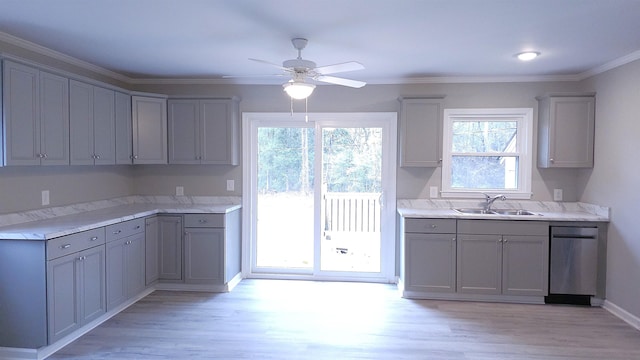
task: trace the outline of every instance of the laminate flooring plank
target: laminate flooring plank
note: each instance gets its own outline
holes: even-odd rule
[[[243,280],[232,292],[222,294],[187,292],[156,291],[59,351],[48,359],[104,360],[111,359],[163,360],[168,359],[258,359],[263,360],[314,359],[483,360],[602,360],[640,360],[640,332],[601,308],[560,305],[534,305],[428,300],[401,299],[394,285],[280,280]]]

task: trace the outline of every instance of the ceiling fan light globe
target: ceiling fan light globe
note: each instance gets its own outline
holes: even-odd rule
[[[312,94],[315,88],[315,85],[307,83],[295,82],[290,82],[283,85],[285,92],[292,98],[298,100],[305,99]]]

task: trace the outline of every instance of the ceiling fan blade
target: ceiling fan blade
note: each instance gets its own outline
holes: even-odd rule
[[[330,65],[318,67],[314,69],[317,73],[322,75],[325,74],[331,74],[335,73],[352,71],[359,70],[363,70],[364,66],[358,62],[352,61],[348,62]]]
[[[249,60],[265,64],[275,67],[284,71],[291,72],[291,69],[283,67],[283,66],[273,63],[263,60],[251,58],[249,58]]]
[[[367,84],[366,82],[355,80],[336,77],[323,75],[318,75],[320,76],[314,77],[314,80],[325,82],[333,84],[346,86],[356,88],[360,88]]]

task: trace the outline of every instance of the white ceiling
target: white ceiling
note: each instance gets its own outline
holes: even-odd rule
[[[219,81],[250,83],[283,83],[282,78],[257,76],[279,73],[267,65],[249,61],[248,58],[257,58],[278,64],[297,55],[289,40],[294,37],[308,37],[309,43],[302,55],[320,66],[354,60],[362,63],[367,69],[339,75],[372,83],[403,83],[463,79],[542,79],[575,80],[617,65],[640,58],[640,0],[54,0],[0,0],[0,33],[0,40],[17,42],[14,36],[123,75],[123,79],[133,82],[155,79],[220,79],[222,75],[254,76]],[[534,50],[543,53],[538,59],[526,63],[515,60],[514,54],[526,50]]]

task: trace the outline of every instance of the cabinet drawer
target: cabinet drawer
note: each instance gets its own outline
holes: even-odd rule
[[[405,232],[410,233],[456,233],[456,219],[432,219],[406,218],[405,221]]]
[[[105,243],[105,232],[104,228],[100,228],[82,232],[56,238],[47,241],[46,249],[47,255],[47,260],[51,260],[62,256],[80,251],[96,246],[101,245]]]
[[[224,220],[225,214],[186,214],[185,218],[184,227],[224,227]]]
[[[141,218],[110,225],[106,227],[106,241],[109,242],[127,237],[137,233],[144,232],[145,228],[145,218]]]
[[[501,235],[534,235],[549,236],[549,223],[541,221],[525,221],[497,220],[458,220],[458,234],[486,234],[490,235],[494,234]]]

